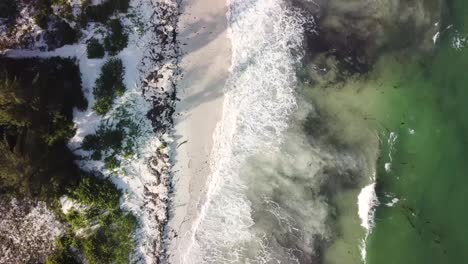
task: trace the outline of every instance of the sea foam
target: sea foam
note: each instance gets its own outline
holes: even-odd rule
[[[298,15],[292,15],[283,2],[276,0],[230,0],[228,15],[229,30],[228,34],[232,42],[232,57],[231,74],[226,85],[223,117],[214,134],[214,141],[210,164],[212,173],[208,180],[207,194],[199,205],[200,212],[192,227],[190,242],[181,263],[210,263],[251,262],[262,263],[268,260],[262,253],[264,247],[261,237],[257,237],[250,229],[254,224],[251,213],[251,204],[246,195],[246,187],[239,174],[241,168],[247,158],[253,155],[278,149],[284,131],[288,126],[288,117],[296,106],[294,91],[296,81],[294,68],[299,58],[291,54],[294,50],[298,51],[302,43],[302,26],[304,22]],[[247,258],[248,254],[255,258]]]

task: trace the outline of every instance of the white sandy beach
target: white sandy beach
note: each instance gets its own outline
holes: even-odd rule
[[[170,216],[169,226],[171,241],[169,247],[171,263],[180,263],[180,256],[184,251],[185,244],[190,238],[188,232],[197,213],[197,205],[206,185],[206,180],[210,173],[209,161],[212,144],[213,132],[222,115],[224,85],[228,76],[231,59],[231,51],[230,42],[227,36],[226,3],[222,0],[184,0],[181,4],[181,14],[179,22],[179,39],[182,50],[181,66],[182,70],[182,77],[177,86],[179,101],[176,108],[173,153],[175,191]]]

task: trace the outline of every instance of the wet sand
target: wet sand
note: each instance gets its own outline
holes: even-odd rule
[[[178,28],[178,35],[182,51],[181,65],[182,76],[177,85],[179,102],[176,109],[175,120],[174,142],[172,147],[173,153],[174,190],[168,230],[170,259],[171,263],[181,263],[181,258],[190,239],[190,229],[197,214],[197,206],[205,191],[206,180],[210,173],[210,154],[212,147],[213,132],[222,115],[223,103],[223,88],[229,73],[229,69],[231,61],[231,51],[230,42],[227,36],[227,22],[226,17],[227,7],[225,1],[207,0],[186,0],[181,2],[181,13]]]

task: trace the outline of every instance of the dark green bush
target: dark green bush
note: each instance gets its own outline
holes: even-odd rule
[[[79,264],[81,263],[75,255],[71,250],[71,247],[75,239],[73,234],[67,234],[67,235],[63,237],[56,241],[56,248],[54,252],[47,258],[46,263],[47,264]]]
[[[135,241],[133,235],[137,225],[136,218],[131,214],[123,212],[119,206],[119,201],[121,193],[108,179],[99,179],[90,175],[84,175],[77,187],[71,190],[69,196],[80,204],[87,206],[79,211],[72,211],[65,216],[72,229],[63,237],[57,241],[57,246],[56,250],[47,260],[47,264],[53,264],[66,263],[74,264],[77,250],[88,263],[93,264],[129,263],[129,257],[133,250]],[[77,230],[80,230],[81,235],[76,235]]]
[[[118,210],[117,214],[104,216],[100,220],[101,227],[83,242],[83,252],[88,262],[92,264],[112,263],[121,264],[125,264],[129,263],[129,258],[134,246],[134,240],[132,236],[133,232],[137,226],[137,222],[134,216],[130,214],[126,214]]]
[[[111,109],[113,101],[117,96],[121,96],[125,91],[125,87],[123,81],[124,68],[121,60],[116,58],[111,58],[102,67],[100,76],[96,81],[93,93],[96,99],[96,103],[93,108],[98,114],[103,115],[107,113]]]
[[[0,58],[0,193],[5,193],[17,196],[31,196],[49,201],[64,193],[67,187],[76,183],[79,177],[79,171],[74,162],[75,158],[65,143],[74,135],[73,110],[76,106],[80,109],[86,109],[86,101],[81,90],[81,79],[79,69],[74,61],[56,58],[46,59],[22,59]]]
[[[92,21],[104,23],[108,20],[110,16],[118,12],[126,13],[129,7],[130,0],[108,0],[100,5],[87,5],[85,9],[85,14],[87,19]]]
[[[70,138],[74,136],[76,132],[76,127],[75,129],[74,123],[70,122],[65,116],[58,112],[54,112],[50,114],[51,123],[49,125],[49,129],[56,132],[52,133],[43,133],[43,139],[49,146],[53,146],[55,144],[60,142],[65,144]]]
[[[74,210],[71,211],[71,212],[67,214],[65,218],[66,218],[67,222],[71,225],[73,229],[78,229],[86,227],[88,225],[89,225],[88,219],[85,216],[85,215],[78,212]]]
[[[96,154],[99,160],[102,156],[103,152],[118,152],[121,150],[123,141],[125,136],[125,131],[122,129],[113,129],[102,126],[100,126],[95,134],[86,136],[83,141],[82,146],[83,149],[89,151],[94,151],[93,155]]]
[[[1,0],[0,3],[0,18],[11,20],[15,18],[18,12],[18,10],[16,0]]]
[[[34,21],[40,28],[45,29],[47,28],[48,24],[48,15],[42,12],[40,12],[33,17]]]
[[[52,0],[52,4],[55,6],[59,7],[59,16],[68,20],[73,20],[74,17],[72,13],[72,7],[69,0]]]
[[[120,165],[120,161],[114,156],[116,155],[113,155],[106,157],[105,160],[104,159],[106,169],[111,170],[111,171],[119,168]]]
[[[89,41],[87,44],[87,54],[88,58],[101,58],[105,55],[105,51],[103,46],[97,39],[93,38],[89,40]]]
[[[104,44],[105,48],[109,53],[111,55],[115,55],[126,47],[128,43],[128,36],[124,31],[123,27],[119,19],[114,19],[109,21],[108,25],[110,29],[110,33],[104,40]]]
[[[55,30],[57,33],[55,34],[57,39],[61,39],[61,41],[63,45],[76,43],[75,42],[79,39],[79,31],[71,27],[67,22],[63,21],[59,23],[55,24],[56,28]]]
[[[70,196],[77,201],[82,204],[90,206],[94,208],[100,209],[111,210],[118,208],[119,204],[120,192],[109,180],[103,179],[99,179],[96,177],[85,175],[81,180],[77,188],[72,191]]]
[[[112,107],[114,98],[110,96],[106,96],[98,99],[94,107],[93,108],[98,114],[103,115],[107,113]]]
[[[48,257],[46,264],[70,264],[81,263],[83,258],[89,263],[127,263],[134,246],[133,232],[138,224],[132,215],[123,212],[119,207],[120,191],[108,180],[97,178],[81,173],[74,162],[76,158],[66,145],[66,141],[73,133],[73,108],[86,109],[86,101],[82,93],[79,68],[73,60],[55,58],[47,59],[16,59],[0,57],[0,194],[14,197],[32,196],[37,199],[47,201],[57,215],[69,224],[69,230],[57,243],[55,252]],[[103,133],[87,141],[90,147],[99,147],[103,144],[112,148],[121,149],[125,131],[121,130]],[[67,195],[86,207],[62,216],[59,200],[62,195]],[[79,235],[78,230],[83,230],[85,235]]]
[[[36,8],[37,12],[34,17],[34,20],[37,25],[43,29],[46,29],[48,25],[49,16],[53,13],[52,11],[51,4],[50,0],[39,0],[35,2],[36,6]]]

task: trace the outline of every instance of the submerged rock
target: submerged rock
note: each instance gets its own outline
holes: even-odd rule
[[[363,74],[369,72],[380,55],[385,52],[408,50],[428,51],[433,49],[433,36],[440,30],[437,23],[440,19],[442,7],[442,0],[413,0],[409,1],[395,0],[382,1],[346,0],[316,1],[312,2],[299,0],[292,0],[292,4],[314,16],[316,23],[315,29],[307,34],[305,38],[306,55],[304,59],[306,64],[315,64],[320,69],[336,66],[340,75]],[[329,58],[336,60],[336,65],[330,65]],[[323,72],[316,74],[319,79]]]

